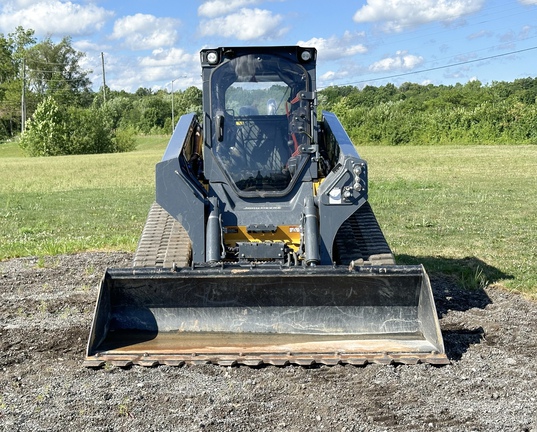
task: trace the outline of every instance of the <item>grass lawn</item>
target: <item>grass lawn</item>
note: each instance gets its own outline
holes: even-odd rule
[[[537,296],[537,214],[534,201],[537,194],[537,146],[479,146],[381,147],[365,146],[357,150],[369,162],[370,202],[399,263],[423,262],[430,273],[441,272],[451,274],[467,287],[480,287],[491,281],[533,296]],[[161,158],[167,142],[167,137],[141,137],[136,151],[123,154],[26,158],[21,155],[15,143],[0,144],[0,259],[32,255],[40,256],[89,250],[134,250],[151,203],[154,199],[154,166]]]
[[[6,154],[12,157],[0,157],[0,259],[32,255],[49,255],[87,250],[134,250],[151,204],[154,200],[154,166],[161,159],[168,137],[140,137],[136,152],[114,154],[33,158],[23,157],[12,149],[1,150],[3,146],[17,146],[11,143],[0,145],[0,156]]]
[[[537,216],[535,201],[537,193],[537,146],[432,146],[428,147],[365,147],[358,150],[369,163],[370,183],[370,200],[390,245],[401,263],[423,262],[429,270],[453,274],[470,287],[495,282],[516,290],[537,294]]]

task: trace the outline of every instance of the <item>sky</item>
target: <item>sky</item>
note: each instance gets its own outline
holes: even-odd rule
[[[0,33],[7,35],[19,26],[34,30],[38,40],[49,36],[56,42],[66,35],[71,37],[74,48],[87,54],[80,63],[84,69],[92,71],[89,75],[96,91],[103,84],[102,63],[103,56],[106,82],[111,89],[133,92],[140,88],[178,90],[201,85],[199,57],[199,49],[238,46],[298,45],[318,48],[317,85],[322,88],[332,85],[377,86],[410,82],[421,84],[450,85],[476,80],[488,85],[496,81],[508,81],[537,75],[537,0],[124,0],[0,0]]]

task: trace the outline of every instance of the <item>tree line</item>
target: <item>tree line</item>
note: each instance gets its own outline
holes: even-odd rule
[[[170,134],[173,128],[172,121],[189,112],[201,113],[202,97],[200,89],[193,87],[171,93],[166,90],[139,89],[133,93],[102,88],[97,92],[93,91],[88,71],[81,66],[85,53],[75,50],[68,36],[56,43],[49,37],[37,41],[33,31],[20,27],[6,36],[0,33],[0,142],[16,137],[29,155],[46,155],[126,151],[134,148],[134,136],[140,134]],[[408,144],[506,144],[537,143],[537,78],[524,78],[508,82],[495,82],[485,85],[478,81],[471,81],[465,84],[447,85],[419,84],[407,82],[397,87],[392,84],[377,87],[333,86],[318,91],[319,107],[337,114],[353,142],[358,145],[369,144],[399,145]],[[20,134],[26,117],[25,132]]]
[[[125,151],[134,148],[136,134],[170,134],[172,130],[172,116],[176,120],[183,114],[194,111],[201,114],[201,90],[195,87],[171,93],[166,90],[153,91],[146,88],[140,88],[134,93],[103,88],[96,92],[92,90],[92,84],[89,78],[90,71],[81,66],[85,53],[74,50],[70,36],[56,43],[48,36],[39,42],[34,36],[34,31],[18,27],[16,31],[7,35],[0,34],[0,142],[17,137],[22,148],[30,155],[41,156],[64,154],[80,154]]]
[[[329,87],[319,92],[319,102],[323,109],[333,112],[337,115],[355,144],[419,145],[430,144],[537,144],[537,78],[524,78],[508,82],[495,82],[485,85],[478,81],[471,81],[465,84],[447,85],[423,85],[407,82],[398,87],[388,84],[379,87],[367,86],[362,89],[350,86]]]

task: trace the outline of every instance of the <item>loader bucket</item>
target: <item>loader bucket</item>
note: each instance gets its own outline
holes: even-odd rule
[[[181,268],[176,271],[157,269],[113,269],[107,271],[101,284],[84,364],[89,367],[101,367],[107,362],[124,367],[133,364],[152,366],[159,364],[210,363],[225,365],[241,364],[255,366],[266,364],[281,365],[291,364],[306,365],[320,364],[417,363],[447,364],[448,360],[445,353],[429,280],[423,267],[394,265],[348,268],[321,266],[306,268],[216,267]]]

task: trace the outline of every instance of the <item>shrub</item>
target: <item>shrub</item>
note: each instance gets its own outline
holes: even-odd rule
[[[134,128],[125,128],[116,130],[115,135],[113,139],[114,145],[114,152],[125,152],[134,150],[136,147],[136,142],[135,138],[136,134]]]
[[[68,137],[66,121],[66,113],[61,110],[52,97],[47,97],[44,101],[39,104],[31,120],[26,123],[26,129],[21,135],[19,144],[22,149],[31,156],[50,156],[66,154],[67,149]]]
[[[100,108],[92,108],[88,109],[72,107],[62,110],[50,96],[38,106],[34,115],[28,123],[26,131],[21,135],[20,144],[21,148],[31,156],[48,156],[78,154],[89,154],[119,152],[129,151],[135,148],[134,130],[128,129],[113,130],[113,121],[108,112]]]
[[[68,115],[70,137],[68,153],[64,154],[88,154],[107,153],[114,152],[114,143],[112,137],[112,130],[109,122],[108,122],[104,113],[101,109],[95,109],[69,108]]]

